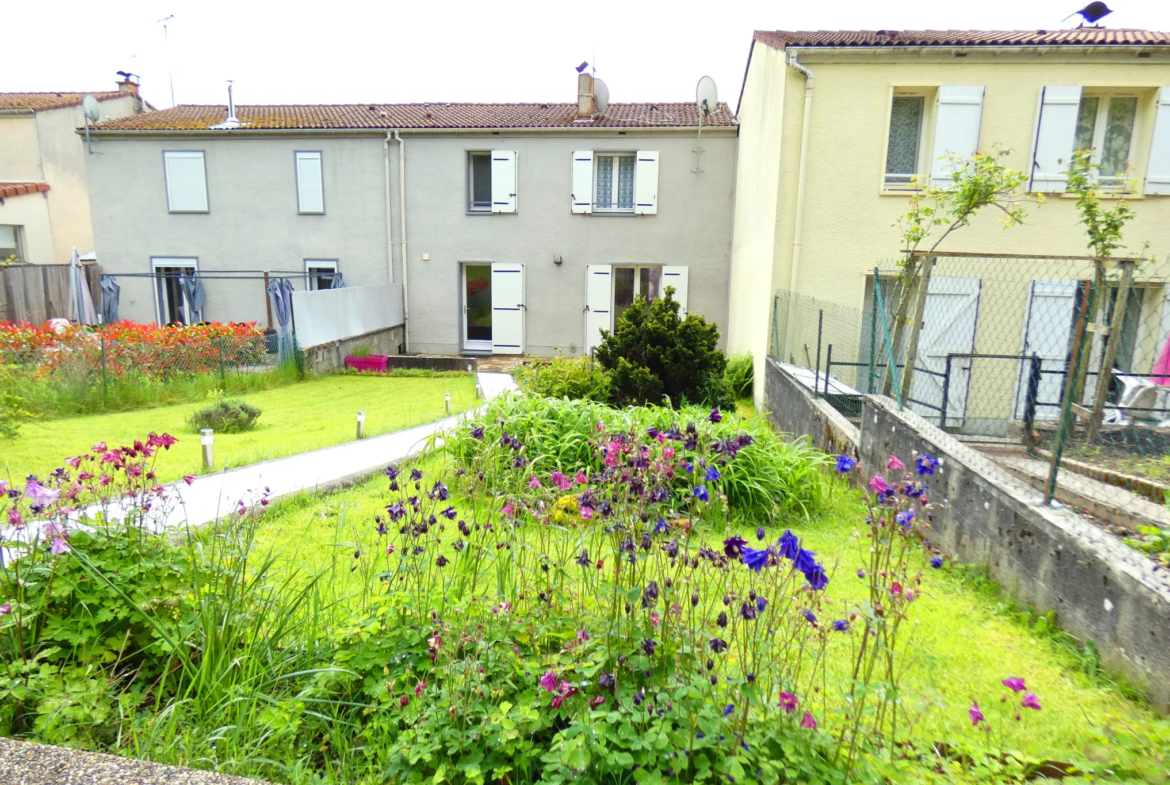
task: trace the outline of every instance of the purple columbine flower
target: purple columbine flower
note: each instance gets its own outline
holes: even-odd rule
[[[817,563],[814,568],[805,573],[806,580],[813,591],[822,591],[827,585],[829,580],[822,566]]]
[[[724,540],[724,553],[730,558],[739,558],[743,549],[747,545],[747,541],[738,535],[734,535]]]
[[[841,474],[846,474],[856,467],[857,463],[854,459],[847,455],[842,454],[837,457],[836,462],[836,471]]]
[[[796,710],[798,703],[798,699],[794,694],[787,692],[781,692],[780,694],[779,707],[783,709],[787,714],[791,714]]]
[[[1025,690],[1025,679],[1018,677],[1010,677],[1003,680],[1002,684],[1017,693]]]
[[[58,555],[69,552],[71,548],[62,537],[58,536],[53,538],[50,551],[54,555]]]
[[[399,474],[399,470],[393,466],[388,466],[384,472],[390,481],[396,480]]]
[[[756,607],[759,612],[763,612],[766,608],[768,603],[765,597],[759,596],[756,600]]]
[[[1021,707],[1028,708],[1038,711],[1042,709],[1038,698],[1033,692],[1026,692],[1021,701]]]
[[[795,569],[807,575],[811,571],[818,566],[815,559],[816,553],[805,549],[801,548],[793,560],[793,565]]]
[[[917,456],[915,460],[915,470],[920,476],[933,475],[938,469],[940,464],[938,460],[928,454],[922,453]]]
[[[978,726],[981,722],[985,722],[985,718],[979,707],[978,702],[973,702],[972,706],[969,708],[968,713],[973,726]]]
[[[714,424],[716,424],[722,421],[723,417],[721,413],[717,407],[714,407],[711,411],[707,417],[708,421]]]
[[[935,556],[931,558],[930,562],[931,568],[938,569],[942,567],[944,563],[944,559],[939,556]]]
[[[728,617],[726,612],[721,611],[716,621],[717,625],[721,628],[726,628],[728,624]]]
[[[730,704],[725,707],[723,712],[723,716],[726,717],[732,714],[735,709],[734,705]]]
[[[720,638],[712,638],[709,645],[713,653],[720,653],[724,651],[728,648],[727,642]]]
[[[453,521],[457,516],[457,512],[453,506],[449,506],[439,514]]]
[[[897,523],[901,525],[905,530],[909,531],[913,526],[913,522],[915,518],[915,514],[913,510],[905,510],[896,514],[895,518]]]
[[[43,508],[56,501],[59,496],[59,491],[47,488],[39,483],[36,479],[30,476],[27,481],[24,493],[24,498],[29,501],[30,506],[39,508]]]
[[[850,628],[849,621],[842,619],[840,620],[836,620],[832,622],[831,627],[834,631],[841,632],[848,632]]]
[[[811,625],[816,626],[817,624],[817,618],[811,610],[807,609],[803,609],[802,614]]]
[[[449,562],[444,556],[440,554],[437,558],[435,562],[437,566],[441,568],[446,566]]]
[[[694,497],[704,502],[709,502],[709,496],[707,488],[703,485],[698,485],[693,490]]]
[[[755,549],[744,546],[741,550],[741,561],[748,567],[757,573],[760,573],[763,567],[767,566],[768,558],[768,549]]]
[[[649,657],[653,657],[655,653],[655,649],[657,645],[657,642],[651,639],[644,639],[642,642],[642,651]]]
[[[761,541],[765,539],[766,535],[765,529],[763,526],[759,526],[756,533],[757,540]]]
[[[748,602],[743,602],[741,606],[740,613],[741,617],[746,621],[754,621],[757,617],[757,612],[755,607]]]
[[[483,441],[484,437],[484,427],[480,426],[470,428],[470,434],[475,440]]]
[[[800,551],[799,539],[787,529],[778,541],[779,552],[782,557],[792,560],[796,559],[797,556]]]
[[[411,481],[418,482],[423,478],[423,472],[415,468],[411,470],[411,475],[410,477]]]
[[[559,680],[556,673],[550,669],[540,678],[539,683],[541,688],[550,693],[556,692],[559,684]]]
[[[706,470],[706,480],[709,482],[713,482],[718,480],[721,478],[721,474],[715,466],[708,466]]]

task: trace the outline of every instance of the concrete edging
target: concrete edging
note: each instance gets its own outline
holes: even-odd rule
[[[857,456],[860,442],[860,430],[825,400],[815,397],[810,390],[781,368],[773,358],[766,358],[764,399],[765,409],[770,422],[778,430],[798,436],[807,436],[813,446],[827,453],[846,453]]]

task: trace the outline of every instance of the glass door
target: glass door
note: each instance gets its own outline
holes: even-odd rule
[[[491,264],[464,264],[463,269],[464,330],[463,343],[465,351],[477,351],[492,352],[492,311]]]

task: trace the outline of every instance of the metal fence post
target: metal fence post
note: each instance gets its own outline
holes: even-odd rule
[[[221,376],[221,383],[226,385],[226,375],[224,349],[224,339],[221,335],[218,342],[219,344],[219,360]]]
[[[1034,352],[1029,362],[1030,366],[1023,419],[1025,431],[1024,436],[1024,445],[1029,455],[1035,455],[1035,426],[1036,410],[1041,379],[1041,358]]]
[[[874,390],[874,381],[876,373],[875,360],[876,362],[876,332],[877,308],[879,296],[877,291],[880,284],[880,275],[875,267],[873,281],[873,292],[871,306],[871,325],[869,363],[869,370],[867,386],[867,392],[872,394]]]
[[[830,343],[827,347],[826,366],[825,373],[824,394],[827,396],[829,392],[829,381],[831,370],[833,345]]]
[[[820,370],[821,348],[823,321],[823,309],[819,309],[816,357],[816,367],[814,373],[814,395],[819,394],[819,376]]]
[[[1097,291],[1096,287],[1091,287],[1087,300],[1087,307],[1079,319],[1075,333],[1077,339],[1074,347],[1071,366],[1066,375],[1061,406],[1060,424],[1056,436],[1056,442],[1053,446],[1045,501],[1050,504],[1054,498],[1063,451],[1068,434],[1073,422],[1073,394],[1083,361],[1087,363],[1089,350],[1092,342],[1089,331],[1085,329],[1085,320],[1093,313]]]
[[[783,361],[780,344],[778,317],[778,308],[779,296],[777,293],[774,298],[773,326],[775,345],[775,358],[778,363]]]
[[[943,384],[942,399],[940,415],[940,430],[945,431],[946,425],[947,412],[949,401],[949,388],[951,377],[953,354],[949,352],[946,357]]]
[[[922,331],[925,307],[935,258],[931,256],[924,259],[916,300],[913,321],[910,327],[910,331],[901,383],[901,398],[908,401],[911,397],[915,363],[919,340]]]

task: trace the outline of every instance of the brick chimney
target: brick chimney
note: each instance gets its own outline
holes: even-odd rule
[[[593,114],[595,105],[594,90],[594,78],[590,73],[584,72],[579,72],[578,77],[578,101],[577,120],[582,121],[590,119]]]
[[[117,82],[119,92],[134,94],[137,98],[138,94],[139,85],[131,80],[127,77]]]

